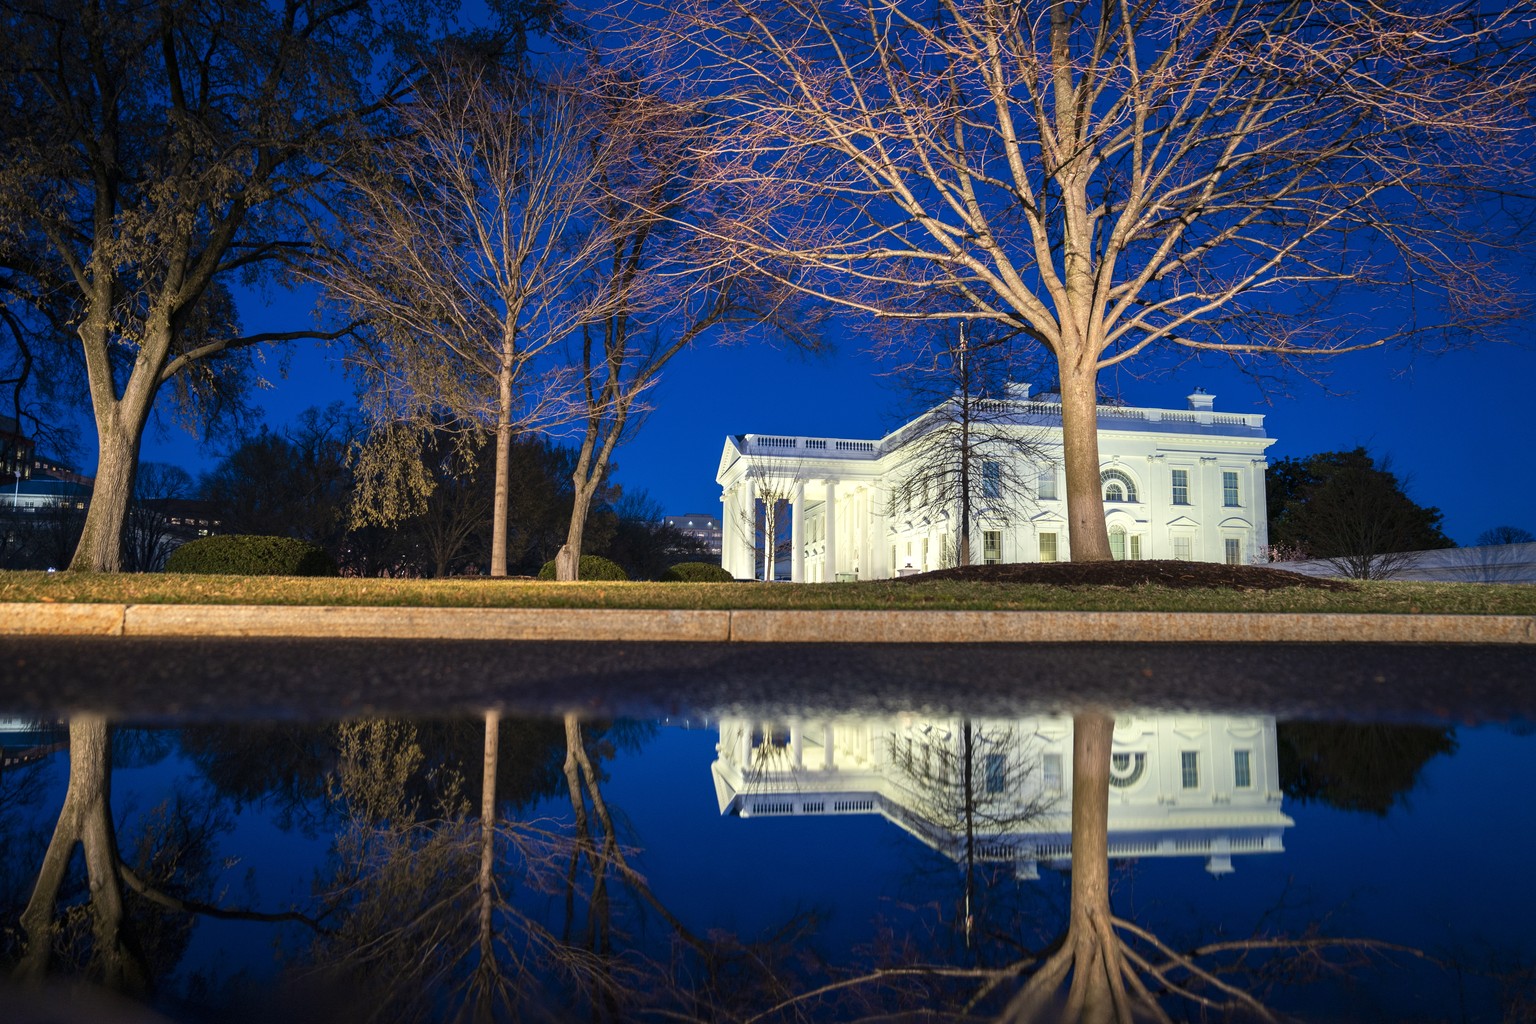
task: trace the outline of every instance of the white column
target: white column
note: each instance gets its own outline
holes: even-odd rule
[[[721,566],[734,577],[735,573],[735,564],[736,538],[734,488],[727,488],[722,492],[721,499],[722,506],[721,521],[721,543],[722,547]]]
[[[1221,517],[1220,500],[1220,477],[1215,456],[1201,456],[1200,461],[1200,481],[1201,491],[1196,506],[1200,511],[1201,522],[1200,537],[1200,552],[1196,556],[1197,560],[1220,562],[1224,561],[1225,556],[1218,526]]]
[[[1252,460],[1251,483],[1248,498],[1251,508],[1250,518],[1254,525],[1253,549],[1249,557],[1256,560],[1262,556],[1267,556],[1268,538],[1266,478],[1267,459],[1260,458]]]
[[[829,722],[824,726],[823,769],[832,770],[835,766],[834,733],[834,726]]]
[[[836,582],[838,525],[836,518],[836,490],[838,482],[832,479],[827,479],[826,485],[825,520],[826,533],[824,558],[825,566],[823,577],[825,582]]]
[[[894,576],[896,566],[888,564],[891,545],[888,524],[885,488],[878,483],[871,485],[867,520],[870,524],[871,535],[869,579],[886,579]]]
[[[792,762],[793,767],[798,769],[803,767],[804,731],[802,723],[796,721],[791,723],[791,740]]]
[[[798,583],[805,581],[804,547],[804,521],[805,481],[797,478],[793,493],[791,515],[791,581]]]

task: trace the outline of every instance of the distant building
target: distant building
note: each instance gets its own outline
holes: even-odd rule
[[[720,558],[722,553],[722,529],[719,517],[705,513],[686,513],[681,515],[671,515],[663,517],[665,524],[676,529],[688,537],[697,541],[706,547],[710,556],[716,559]]]
[[[722,565],[736,577],[749,580],[761,574],[758,533],[765,499],[774,502],[777,535],[787,497],[789,579],[810,582],[884,578],[954,565],[958,533],[957,508],[895,508],[912,461],[908,454],[936,432],[954,428],[942,405],[881,438],[859,439],[749,434],[727,437],[717,472],[724,510]],[[1261,414],[1215,412],[1213,396],[1197,390],[1181,410],[1102,404],[1098,410],[1102,497],[1112,552],[1116,559],[1171,559],[1245,564],[1256,561],[1268,545],[1265,489],[1266,449],[1273,444]],[[1061,403],[1057,395],[1031,396],[1028,384],[1012,384],[1007,398],[989,403],[989,429],[1026,435],[1035,454],[1027,465],[1014,447],[983,463],[983,499],[970,527],[974,563],[1066,561],[1070,547],[1062,456]],[[987,476],[1025,482],[1027,493],[1017,504],[986,506]]]
[[[723,717],[712,775],[720,814],[743,817],[878,814],[946,856],[1009,865],[1020,878],[1036,878],[1040,865],[1064,869],[1072,858],[1073,721],[1066,716],[983,719],[937,718],[911,714],[851,719],[766,721]],[[1282,810],[1276,721],[1270,716],[1130,715],[1116,719],[1110,756],[1109,851],[1110,858],[1201,856],[1212,875],[1232,872],[1234,855],[1283,852],[1283,832],[1295,823]]]
[[[10,417],[0,416],[0,483],[16,483],[19,479],[24,481],[31,476],[35,447],[33,441],[22,433],[16,420]]]

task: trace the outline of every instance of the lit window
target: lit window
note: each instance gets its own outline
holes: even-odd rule
[[[1173,544],[1173,556],[1175,560],[1183,560],[1187,561],[1192,560],[1192,539],[1188,536],[1176,536],[1172,538]]]
[[[1056,467],[1052,465],[1044,465],[1039,468],[1039,474],[1037,479],[1038,497],[1045,500],[1052,500],[1058,498],[1057,487]]]
[[[1231,565],[1238,565],[1242,564],[1242,541],[1238,538],[1225,538],[1225,563]]]
[[[1138,502],[1138,497],[1134,481],[1124,472],[1112,469],[1105,471],[1101,474],[1101,484],[1105,485],[1104,494],[1104,501],[1127,502]]]
[[[1038,538],[1039,546],[1039,562],[1054,562],[1058,560],[1057,533],[1041,533]]]
[[[987,793],[1000,793],[1004,790],[1006,777],[1006,763],[1004,755],[994,753],[985,755],[985,785]]]
[[[982,493],[984,498],[991,499],[1000,499],[1002,490],[1001,465],[995,461],[982,461]]]
[[[1063,760],[1061,753],[1048,753],[1043,756],[1042,765],[1043,787],[1046,792],[1059,793],[1064,789]]]
[[[1183,789],[1195,789],[1199,787],[1198,753],[1194,751],[1183,751],[1181,755],[1181,784]]]
[[[1236,750],[1234,754],[1234,787],[1241,789],[1251,788],[1252,784],[1251,773],[1251,753],[1246,750]]]
[[[1142,537],[1139,535],[1133,535],[1129,537],[1130,548],[1130,552],[1129,556],[1131,560],[1139,560],[1143,557],[1142,552]]]
[[[1176,505],[1189,505],[1188,471],[1184,469],[1173,469],[1172,474],[1172,503]]]
[[[1239,504],[1238,473],[1234,471],[1224,471],[1223,476],[1223,504],[1227,507],[1237,507]]]
[[[1001,542],[1001,531],[983,531],[983,555],[985,564],[998,564],[1002,561]]]

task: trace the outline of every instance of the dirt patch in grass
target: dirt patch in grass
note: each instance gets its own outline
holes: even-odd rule
[[[1137,587],[1151,584],[1173,589],[1201,588],[1247,590],[1275,590],[1287,588],[1302,588],[1335,591],[1352,591],[1358,589],[1354,584],[1339,580],[1318,578],[1297,573],[1260,566],[1165,560],[996,564],[955,567],[899,578],[900,582],[911,583],[944,580],[984,583],[1028,584],[1075,587]]]

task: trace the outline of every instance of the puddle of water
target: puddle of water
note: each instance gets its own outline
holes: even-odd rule
[[[19,1019],[102,1019],[61,984],[83,977],[171,1020],[857,1020],[925,1013],[924,1019],[1089,1019],[1100,1000],[1140,1017],[1292,1015],[1307,1019],[1516,1020],[1536,1007],[1536,890],[1528,877],[1536,820],[1511,794],[1536,752],[1532,730],[1518,724],[1383,724],[1202,713],[796,715],[775,711],[646,721],[503,716],[142,726],[96,716],[0,722],[0,954]]]

